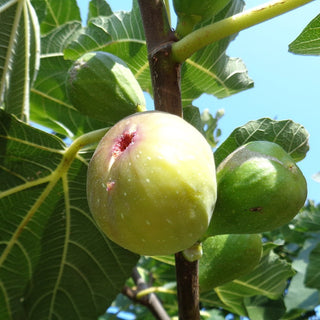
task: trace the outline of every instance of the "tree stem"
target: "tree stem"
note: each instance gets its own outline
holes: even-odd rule
[[[165,5],[163,0],[138,0],[139,5],[144,27],[148,52],[148,56],[154,94],[155,109],[171,113],[182,117],[182,108],[180,82],[180,76],[181,64],[173,59],[171,50],[172,46],[177,40],[173,32],[169,23]],[[200,320],[199,305],[198,272],[198,262],[187,262],[181,252],[176,255],[176,271],[178,295],[179,313],[180,320]]]
[[[181,65],[172,59],[171,48],[173,43],[177,41],[169,23],[168,20],[166,8],[164,5],[163,0],[138,0],[139,5],[144,27],[148,52],[148,56],[152,80],[154,101],[156,110],[163,111],[182,116],[182,109],[180,85],[180,73]]]
[[[208,45],[240,31],[280,15],[314,0],[274,0],[245,11],[196,30],[192,32],[177,42],[172,45],[172,56],[175,61],[182,63],[194,53],[199,50]]]
[[[179,320],[200,320],[199,299],[198,271],[198,260],[191,262],[187,261],[181,251],[175,255],[176,267],[177,288],[179,311]]]

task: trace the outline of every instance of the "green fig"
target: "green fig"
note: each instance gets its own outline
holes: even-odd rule
[[[173,254],[193,246],[205,232],[209,224],[216,198],[216,180],[214,158],[211,148],[200,132],[180,117],[164,112],[153,111],[139,113],[125,118],[110,129],[100,142],[89,164],[87,178],[87,196],[90,209],[101,230],[113,241],[123,247],[136,253],[144,255],[164,255]]]
[[[240,147],[233,152],[218,166],[217,171],[218,194],[216,206],[206,235],[227,234],[258,233],[270,231],[291,221],[305,203],[307,192],[307,186],[306,181],[302,173],[288,153],[276,143],[265,141],[254,141]]]
[[[174,9],[177,15],[177,22],[176,33],[181,37],[187,36],[186,35],[191,32],[196,24],[201,22],[218,14],[221,10],[225,8],[231,0],[205,0],[201,1],[191,0],[173,0]]]
[[[202,245],[203,251],[202,257],[199,261],[199,282],[200,292],[205,292],[238,278],[252,271],[259,262],[262,254],[262,245],[261,236],[256,234],[232,234],[228,235],[219,235],[210,237],[205,240]]]
[[[66,82],[66,88],[69,99],[75,108],[81,113],[109,124],[113,124],[125,117],[139,111],[145,111],[145,100],[143,92],[141,88],[128,66],[119,58],[109,53],[97,51],[85,54],[77,60],[69,70]]]

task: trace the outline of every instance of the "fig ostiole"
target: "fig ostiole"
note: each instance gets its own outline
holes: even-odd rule
[[[66,88],[69,99],[75,108],[83,114],[104,122],[109,124],[113,124],[125,117],[140,111],[146,111],[146,104],[143,92],[139,84],[131,71],[124,61],[118,57],[108,52],[97,51],[86,53],[74,62],[68,73],[66,84]]]
[[[220,234],[259,233],[273,230],[291,221],[305,203],[307,192],[306,180],[294,161],[286,151],[276,143],[265,141],[254,141],[240,147],[230,154],[217,168],[217,185],[218,193],[216,206],[207,232],[207,236]]]
[[[202,257],[199,261],[199,282],[200,292],[206,292],[240,277],[251,272],[258,264],[262,255],[262,245],[261,236],[256,234],[231,234],[229,235],[219,235],[210,237],[205,240],[202,245],[203,249],[203,253]]]
[[[134,114],[125,118],[111,128],[99,143],[89,164],[87,178],[87,195],[89,206],[93,216],[104,233],[117,244],[133,252],[143,255],[167,255],[181,251],[194,245],[207,229],[216,200],[216,179],[214,158],[211,148],[200,132],[180,117],[167,113],[155,111]]]

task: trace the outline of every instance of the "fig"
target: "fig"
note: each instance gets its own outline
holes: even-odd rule
[[[87,195],[89,207],[95,220],[105,234],[113,241],[119,245],[133,252],[143,255],[166,255],[176,253],[192,246],[205,232],[209,224],[216,198],[216,179],[214,158],[210,146],[199,131],[180,117],[168,113],[156,111],[150,111],[135,114],[125,118],[113,126],[100,141],[89,164],[87,176]]]
[[[231,234],[229,235],[219,235],[210,237],[205,240],[202,245],[203,249],[203,253],[202,257],[199,261],[199,282],[200,292],[206,292],[251,272],[258,264],[261,258],[262,252],[262,245],[261,236],[256,234]]]
[[[66,83],[66,87],[68,98],[76,109],[83,114],[110,124],[114,124],[123,118],[139,111],[144,111],[146,103],[143,92],[133,74],[124,61],[112,54],[105,52],[98,51],[85,54],[77,60],[76,60],[68,72]]]
[[[174,9],[177,15],[177,22],[176,33],[181,37],[187,36],[186,35],[191,32],[196,24],[201,22],[218,14],[221,10],[225,8],[231,0],[205,0],[201,1],[191,0],[173,0]]]
[[[217,174],[218,194],[216,206],[207,233],[208,235],[227,234],[259,233],[273,230],[291,221],[305,203],[307,192],[307,186],[306,181],[302,173],[291,157],[282,147],[275,143],[266,141],[254,141],[238,148],[223,160],[217,168]]]

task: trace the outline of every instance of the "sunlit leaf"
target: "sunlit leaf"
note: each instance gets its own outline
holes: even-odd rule
[[[317,15],[305,28],[301,33],[289,46],[289,50],[293,53],[305,55],[320,55],[320,15]]]
[[[45,0],[46,6],[44,9],[43,1],[35,0],[36,6],[36,11],[45,9],[42,12],[41,22],[40,26],[41,30],[41,34],[46,34],[59,27],[65,24],[72,21],[81,21],[80,13],[78,5],[76,0]]]
[[[104,0],[91,0],[89,4],[89,8],[88,15],[87,24],[89,20],[95,17],[102,16],[108,16],[112,14],[112,11],[110,7],[106,1]]]
[[[30,88],[35,78],[39,63],[40,37],[38,20],[30,1],[19,1],[13,2],[9,0],[1,4],[0,9],[1,32],[0,34],[0,106],[4,104],[4,109],[8,112],[14,114],[19,118],[28,122],[29,116],[29,96]],[[5,101],[1,101],[2,97]]]
[[[257,120],[251,121],[244,125],[235,129],[230,135],[219,147],[215,153],[215,159],[217,165],[229,154],[239,147],[251,141],[255,141],[257,140],[274,142],[278,144],[297,162],[304,158],[309,149],[309,135],[305,128],[301,125],[296,123],[291,120],[286,120],[278,121],[267,118],[262,118]]]

